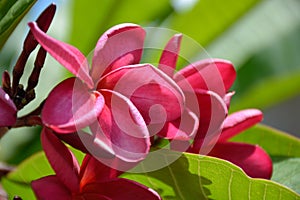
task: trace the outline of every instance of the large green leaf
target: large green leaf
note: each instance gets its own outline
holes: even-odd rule
[[[37,0],[17,0],[19,1],[13,0],[4,0],[0,2],[0,49],[1,49],[10,35],[22,18],[28,11],[33,5],[36,1]]]
[[[274,157],[273,160],[275,161],[273,166],[273,170],[274,172],[272,178],[272,180],[287,186],[300,194],[300,158],[290,158]]]
[[[232,141],[247,142],[245,143],[257,144],[264,148],[271,156],[295,157],[300,157],[300,139],[288,134],[270,127],[263,125],[259,124],[261,125],[257,125],[254,127],[249,129],[238,135],[233,138],[232,137]]]
[[[159,192],[163,199],[243,199],[294,199],[300,199],[300,196],[291,190],[281,185],[271,181],[266,180],[249,178],[241,169],[226,161],[210,157],[184,153],[181,157],[171,164],[161,169],[155,171],[144,173],[127,173],[122,176],[142,183],[154,189]],[[35,199],[30,187],[30,181],[53,173],[43,153],[39,153],[27,160],[5,178],[2,181],[3,186],[10,196],[18,195],[25,199]],[[177,152],[161,151],[154,160],[147,160],[134,170],[138,168],[145,170],[147,169],[147,162],[150,162],[150,165],[159,160],[161,165],[169,163],[175,158],[179,156]]]
[[[272,180],[287,186],[293,189],[299,193],[300,191],[299,181],[300,175],[300,150],[300,139],[288,134],[270,127],[262,125],[259,125],[247,130],[240,134],[234,137],[232,140],[235,141],[257,144],[264,148],[268,153],[271,157],[273,161],[273,169]]]
[[[249,178],[241,169],[226,161],[211,157],[206,156],[204,157],[193,154],[184,153],[180,158],[170,165],[156,171],[148,172],[144,174],[126,174],[122,176],[142,183],[154,189],[159,192],[163,199],[237,199],[300,199],[300,196],[294,192],[274,182],[266,180]],[[178,153],[172,152],[164,152],[159,159],[162,162],[168,163]],[[142,163],[139,169],[147,169],[147,165]],[[149,160],[150,166],[153,160]]]
[[[121,23],[128,22],[132,23],[145,24],[156,20],[159,21],[165,18],[171,10],[171,8],[169,0],[146,0],[142,1],[130,0],[104,0],[100,1],[96,0],[87,1],[77,0],[73,0],[73,25],[71,31],[71,43],[77,47],[86,54],[90,52],[94,48],[97,41],[104,31],[105,31],[112,26]],[[147,11],[144,9],[147,8]]]

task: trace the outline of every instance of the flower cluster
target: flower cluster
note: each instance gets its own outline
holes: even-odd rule
[[[98,41],[94,50],[91,65],[88,60],[77,48],[53,38],[45,33],[51,21],[47,20],[46,29],[43,24],[36,22],[29,22],[30,32],[43,50],[48,53],[75,76],[62,81],[52,90],[43,104],[40,113],[34,113],[43,127],[41,135],[42,146],[50,163],[56,174],[41,178],[32,182],[32,187],[38,199],[160,199],[159,195],[154,191],[136,182],[118,177],[121,173],[135,166],[146,158],[150,152],[150,148],[160,140],[168,141],[172,150],[212,156],[227,160],[241,167],[249,176],[259,178],[270,178],[272,171],[272,162],[268,155],[258,146],[227,141],[232,137],[262,120],[262,114],[259,110],[251,109],[244,110],[228,115],[230,100],[233,94],[230,90],[237,74],[231,62],[219,59],[207,59],[192,63],[175,73],[182,35],[178,34],[173,36],[162,51],[158,66],[146,63],[140,63],[143,52],[146,33],[144,29],[138,25],[128,23],[115,26],[104,33]],[[8,73],[3,74],[3,89],[0,87],[0,127],[6,127],[15,125],[17,118],[16,114],[18,105],[9,89]],[[87,154],[80,166],[71,151],[66,147],[65,142]]]

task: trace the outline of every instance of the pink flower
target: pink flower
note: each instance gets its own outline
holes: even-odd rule
[[[42,120],[45,125],[60,134],[76,132],[85,127],[89,126],[93,135],[83,134],[82,139],[88,141],[88,146],[97,146],[102,150],[112,154],[127,162],[136,162],[142,160],[148,152],[150,147],[149,133],[146,124],[159,124],[177,118],[181,114],[184,97],[179,87],[166,75],[149,64],[138,64],[142,54],[145,31],[139,26],[132,24],[121,24],[110,29],[100,37],[94,52],[91,69],[86,58],[78,49],[48,36],[34,23],[28,23],[34,36],[46,51],[54,57],[57,61],[74,74],[78,78],[70,78],[62,82],[52,90],[45,103],[42,112]],[[159,104],[164,110],[154,110],[158,116],[164,115],[165,119],[151,118],[153,106]]]
[[[1,88],[0,89],[0,127],[2,127],[11,126],[15,124],[17,117],[17,109],[15,105],[6,92]]]
[[[226,118],[224,122],[222,132],[217,142],[209,153],[208,155],[216,157],[227,160],[237,165],[243,169],[249,176],[256,178],[261,178],[270,179],[272,174],[272,161],[266,152],[262,148],[257,145],[243,143],[231,142],[227,140],[247,129],[261,121],[263,116],[260,110],[252,109],[248,109],[233,113]]]
[[[199,126],[194,137],[191,145],[187,150],[188,152],[206,154],[227,160],[241,167],[249,176],[257,178],[270,178],[272,173],[272,162],[269,156],[263,149],[256,145],[231,142],[227,141],[228,139],[259,122],[262,120],[262,113],[258,110],[250,109],[237,112],[226,117],[230,102],[233,92],[228,92],[234,81],[236,76],[234,68],[230,62],[218,59],[204,60],[191,64],[178,72],[174,76],[174,71],[176,67],[176,63],[180,47],[181,35],[175,35],[167,44],[162,54],[159,67],[167,74],[174,79],[184,92],[186,96],[194,96],[188,94],[194,91],[197,103],[194,102],[189,104],[187,100],[187,110],[194,113],[199,112]],[[187,128],[182,129],[176,125],[184,118],[182,117],[169,123],[164,133],[160,135],[172,140],[173,146],[177,149],[187,146],[188,142],[179,140],[190,139],[193,133]],[[200,106],[195,108],[194,104]]]
[[[50,175],[39,179],[32,182],[32,187],[37,199],[44,200],[68,200],[91,199],[89,200],[97,199],[102,200],[113,199],[117,200],[132,199],[155,200],[161,199],[157,193],[151,189],[136,182],[122,178],[118,178],[119,172],[103,164],[91,156],[90,155],[86,155],[80,167],[72,152],[52,133],[50,129],[44,128],[41,137],[43,147],[46,155],[52,167],[56,173],[55,175]]]

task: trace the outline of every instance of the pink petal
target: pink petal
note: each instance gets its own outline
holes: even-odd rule
[[[178,140],[191,140],[195,135],[198,129],[199,125],[199,120],[197,115],[187,109],[186,108],[181,116],[181,117],[166,124],[164,128],[158,133],[159,136],[167,139]]]
[[[98,87],[110,89],[116,91],[129,98],[139,110],[147,124],[157,124],[176,119],[180,116],[183,110],[184,95],[176,83],[165,74],[151,65],[149,64],[140,64],[138,65],[134,65],[123,67],[113,71],[105,76],[99,83]]]
[[[226,90],[227,92],[235,80],[236,74],[235,70],[233,66],[229,61],[217,59],[208,59],[202,60],[191,64],[181,70],[175,74],[174,79],[184,91],[186,87],[186,80],[187,80],[191,87],[195,89],[199,89],[210,90],[218,94],[222,97],[226,94]],[[185,80],[183,83],[182,80]]]
[[[225,120],[223,124],[222,134],[221,135],[219,139],[220,142],[223,142],[236,135],[256,124],[260,122],[262,120],[263,116],[262,112],[260,110],[254,109],[249,109],[245,110],[239,111],[229,115]]]
[[[217,143],[212,150],[208,155],[216,157],[227,160],[237,165],[243,169],[249,177],[257,178],[261,178],[270,179],[272,172],[272,161],[268,155],[263,149],[256,145],[247,144],[239,143],[227,142],[225,143]]]
[[[182,34],[176,34],[171,38],[165,47],[163,51],[160,59],[158,68],[168,75],[169,77],[173,77],[174,73],[174,71],[176,68],[176,63],[177,61],[180,48],[180,44],[182,39]]]
[[[69,189],[55,176],[53,175],[51,176],[47,176],[40,179],[36,180],[31,183],[32,188],[38,200],[54,200],[52,199],[59,200],[72,200],[72,196],[71,191],[67,190]]]
[[[100,93],[96,92],[90,92],[86,86],[82,82],[75,78],[70,78],[65,80],[55,87],[49,95],[46,101],[42,111],[42,119],[44,124],[52,129],[57,132],[62,133],[67,133],[74,132],[83,128],[87,126],[96,120],[103,107],[104,103],[104,98]]]
[[[93,80],[98,81],[102,75],[112,70],[126,65],[139,63],[142,55],[143,46],[145,35],[144,29],[137,25],[128,23],[120,24],[113,27],[104,33],[100,38],[97,43],[94,54],[93,58],[92,69],[91,73]],[[126,59],[123,58],[125,55]]]
[[[89,74],[89,68],[87,60],[85,57],[79,50],[72,46],[62,42],[53,38],[52,38],[39,29],[39,28],[35,22],[31,22],[27,25],[29,25],[31,30],[33,34],[36,39],[45,50],[50,54],[62,65],[72,73],[76,76],[78,77],[87,84],[89,88],[93,88],[94,84]]]
[[[41,135],[41,139],[42,145],[49,162],[56,173],[56,174],[58,178],[70,191],[74,192],[78,192],[79,190],[79,165],[75,157],[71,151],[59,140],[51,130],[47,128],[43,128]]]
[[[117,170],[106,165],[101,162],[92,156],[88,154],[87,154],[84,159],[81,166],[80,173],[80,183],[82,188],[85,185],[96,181],[101,182],[108,181],[115,178],[122,173],[118,171]]]
[[[10,98],[8,94],[7,95],[1,87],[0,90],[0,127],[10,126],[14,124],[15,124],[17,116],[17,109],[15,105],[11,99]]]
[[[221,127],[225,118],[227,114],[227,109],[226,105],[221,97],[217,94],[211,91],[200,90],[196,90],[195,92],[197,96],[200,115],[199,113],[199,126],[198,131],[194,139],[193,148],[194,153],[198,153],[205,154],[210,150],[212,145],[216,142],[221,132]]]
[[[103,148],[102,150],[114,155],[122,160],[129,162],[137,162],[145,158],[149,150],[150,146],[149,132],[142,117],[130,100],[118,93],[113,91],[105,90],[101,90],[101,92],[105,98],[105,106],[102,111],[98,119],[98,123],[94,123],[91,127],[92,132],[95,137],[94,143],[94,147],[98,145],[98,146]],[[91,149],[87,149],[93,154],[97,154],[98,148],[94,149],[90,147]],[[89,144],[85,146],[89,148]]]
[[[107,197],[109,199],[118,200],[133,199],[154,200],[159,200],[161,199],[159,195],[153,190],[143,185],[133,181],[121,178],[117,178],[115,179],[110,181],[104,182],[97,182],[90,184],[86,185],[83,189],[83,193],[87,194],[92,193],[97,193]]]

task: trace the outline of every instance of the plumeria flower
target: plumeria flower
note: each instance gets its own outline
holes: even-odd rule
[[[186,116],[183,115],[175,120],[171,121],[166,125],[164,130],[159,134],[165,138],[175,140],[188,140],[194,137],[194,141],[193,145],[200,149],[200,147],[204,147],[203,143],[211,142],[211,140],[216,140],[220,133],[222,124],[226,116],[231,94],[228,90],[233,83],[236,75],[233,65],[229,61],[218,59],[207,59],[192,63],[175,73],[177,59],[179,53],[182,36],[181,34],[176,34],[169,41],[163,51],[159,63],[159,68],[175,81],[183,91],[186,97],[186,105],[185,110]],[[185,119],[188,118],[188,114],[191,116],[196,115],[198,119],[198,126],[192,129],[187,126],[180,126]],[[209,151],[203,148],[201,153],[205,154]],[[177,144],[174,140],[172,144]],[[178,145],[180,146],[184,143]]]
[[[87,145],[98,146],[103,151],[110,153],[127,162],[136,162],[142,160],[148,153],[150,146],[149,134],[147,125],[163,123],[175,119],[181,115],[184,100],[184,96],[181,90],[170,78],[150,64],[138,64],[142,54],[145,32],[140,26],[133,24],[121,24],[110,29],[101,36],[95,48],[91,66],[90,67],[85,56],[76,48],[50,37],[40,30],[36,23],[32,22],[29,25],[34,36],[41,46],[76,77],[67,79],[55,87],[49,95],[42,110],[42,120],[45,125],[61,135],[79,131],[89,125],[92,134],[84,134],[83,141],[89,141]]]
[[[103,164],[91,156],[86,154],[80,167],[72,152],[54,135],[50,129],[44,129],[41,136],[42,144],[46,155],[50,163],[56,174],[43,177],[32,182],[32,187],[37,199],[42,200],[73,200],[87,199],[91,200],[95,199],[102,200],[114,199],[115,200],[133,199],[150,200],[157,200],[161,199],[155,191],[145,186],[133,181],[122,178],[118,178],[119,172]]]
[[[0,110],[1,108],[0,115],[0,127],[13,126],[11,125],[15,124],[17,117],[17,109],[14,103],[10,98],[8,94],[1,88],[0,89]]]
[[[261,178],[270,179],[272,174],[272,161],[266,152],[262,148],[257,145],[248,144],[244,143],[232,142],[228,141],[229,139],[245,130],[258,123],[262,120],[263,116],[260,110],[254,109],[248,109],[233,113],[226,118],[224,122],[222,132],[217,142],[214,146],[211,151],[208,155],[216,157],[227,160],[237,165],[243,169],[249,176],[256,178]]]
[[[237,143],[227,141],[228,139],[259,122],[263,119],[261,111],[254,109],[250,109],[237,112],[226,117],[227,111],[229,107],[231,97],[234,93],[229,91],[235,79],[236,75],[234,68],[230,62],[218,59],[204,60],[191,64],[178,72],[174,75],[181,39],[182,35],[175,35],[167,44],[162,54],[160,61],[160,68],[177,82],[177,83],[183,90],[186,96],[191,90],[196,93],[199,109],[199,126],[191,144],[187,151],[193,153],[203,153],[230,161],[243,169],[249,176],[257,178],[270,178],[272,173],[272,162],[269,156],[263,149],[256,145]],[[171,139],[176,149],[180,148],[185,142],[175,140],[183,140],[180,133],[184,132],[187,136],[191,132],[184,131],[187,129],[175,130],[179,127],[175,125],[181,119],[177,119],[169,123],[165,133],[160,134],[165,137]],[[188,109],[194,111],[195,109],[187,103]]]

